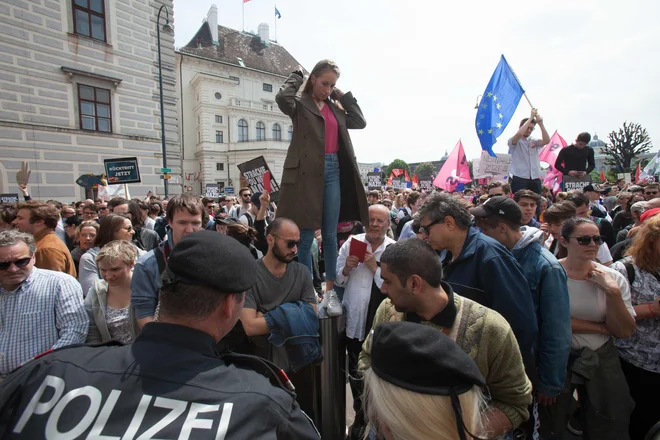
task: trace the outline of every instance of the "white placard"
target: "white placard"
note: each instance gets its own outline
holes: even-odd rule
[[[481,158],[473,160],[474,179],[494,176],[499,176],[508,175],[509,166],[511,159],[511,155],[507,154],[499,154],[495,157],[490,156],[487,151],[482,151]]]

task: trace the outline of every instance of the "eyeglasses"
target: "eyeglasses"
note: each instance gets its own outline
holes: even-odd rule
[[[0,270],[7,270],[13,263],[16,267],[20,268],[23,268],[27,266],[30,262],[32,258],[33,257],[25,257],[27,258],[22,258],[14,261],[0,262]]]
[[[253,195],[251,194],[242,194],[242,197],[250,197]]]
[[[646,190],[645,195],[657,195],[658,193],[658,191],[647,191]]]
[[[599,235],[595,235],[597,236],[580,236],[568,237],[571,238],[575,238],[578,244],[584,246],[590,245],[591,241],[592,241],[597,245],[601,245],[604,241],[603,237]]]
[[[107,210],[107,207],[104,207],[102,206],[98,208],[100,210],[98,211]]]
[[[423,226],[420,225],[419,230],[426,235],[430,235],[430,228],[433,226],[442,222],[442,220],[437,220],[432,222],[427,225]]]
[[[286,241],[286,244],[289,249],[300,246],[300,245],[302,241],[300,240],[297,241],[293,240],[289,240],[283,239],[283,238],[276,235],[272,234],[275,238],[281,239]]]

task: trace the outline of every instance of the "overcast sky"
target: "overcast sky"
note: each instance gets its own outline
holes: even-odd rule
[[[607,134],[629,120],[643,125],[656,142],[653,152],[660,148],[660,25],[660,2],[652,0],[494,1],[477,0],[468,2],[344,0],[278,0],[277,7],[283,16],[277,23],[277,40],[309,71],[319,59],[330,58],[337,62],[342,72],[338,85],[344,92],[351,90],[358,100],[368,123],[366,129],[350,131],[359,162],[389,162],[397,157],[410,162],[437,160],[461,138],[469,160],[479,156],[481,149],[474,127],[475,101],[484,90],[502,53],[517,74],[531,101],[545,119],[550,136],[556,129],[570,144],[579,132],[587,131],[607,141]],[[242,0],[173,0],[176,46],[186,45],[198,29],[212,4],[218,5],[218,24],[240,30]],[[252,0],[244,5],[246,30],[256,30],[259,23],[267,22],[274,40],[274,1]],[[495,152],[507,152],[506,140],[514,134],[519,120],[529,115],[529,106],[523,98],[511,122],[494,147]]]

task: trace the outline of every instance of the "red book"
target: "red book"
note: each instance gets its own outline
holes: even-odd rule
[[[367,243],[358,240],[354,238],[351,238],[350,248],[349,255],[352,256],[357,256],[360,262],[364,262],[367,249]]]
[[[263,176],[263,182],[264,190],[270,193],[272,191],[271,182],[271,173],[270,171],[266,171]]]

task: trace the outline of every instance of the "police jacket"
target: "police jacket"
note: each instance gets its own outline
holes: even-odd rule
[[[215,340],[206,333],[184,326],[162,323],[148,323],[133,344],[125,346],[83,346],[64,348],[32,361],[10,375],[0,386],[0,438],[40,439],[49,438],[75,439],[96,438],[151,439],[248,439],[252,440],[281,439],[320,439],[313,424],[300,409],[292,392],[271,384],[266,376],[252,370],[249,360],[232,362],[214,355]]]

